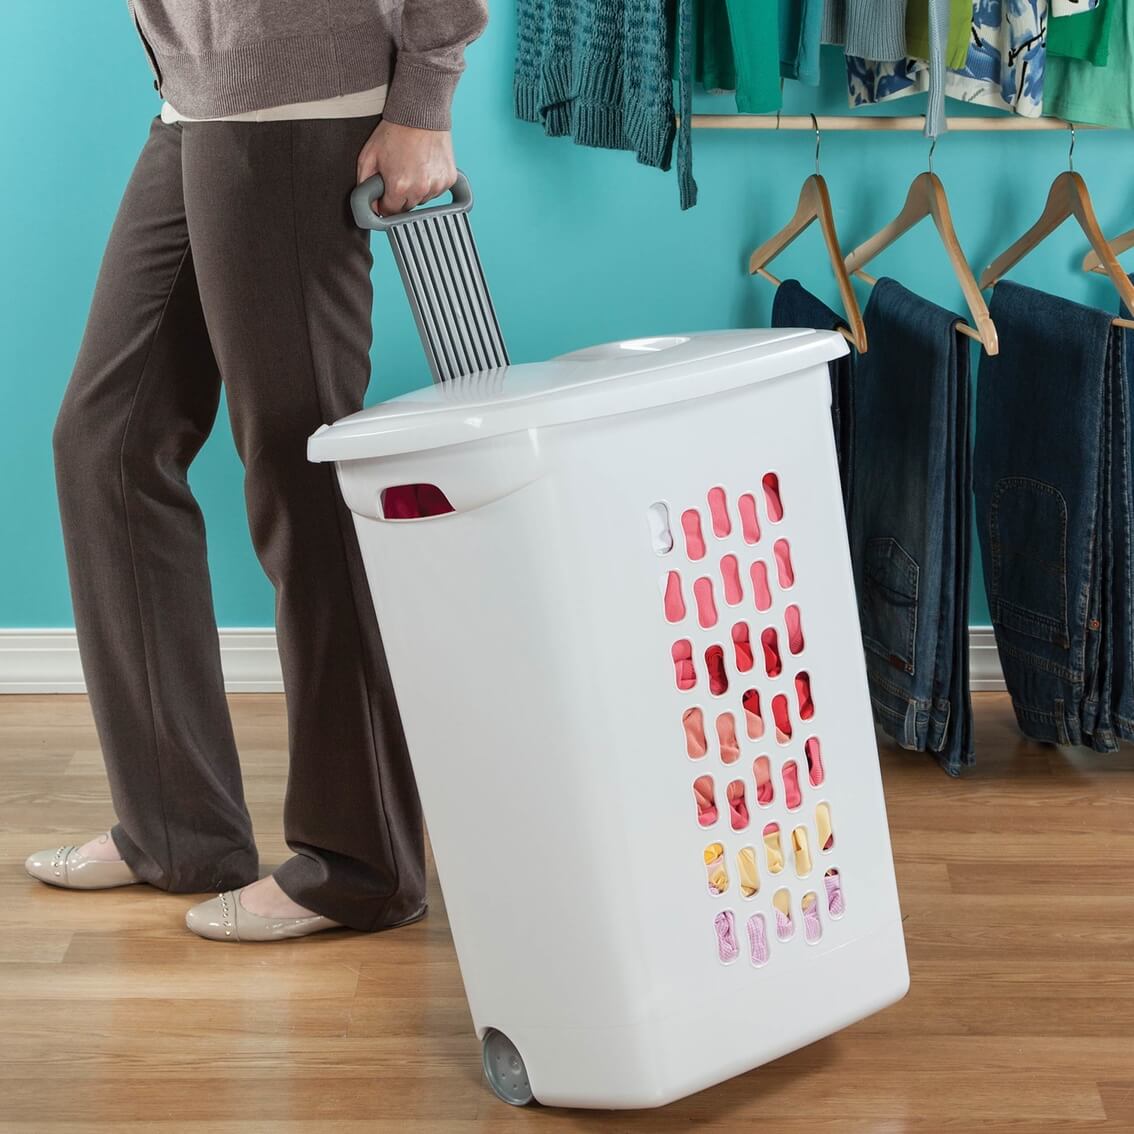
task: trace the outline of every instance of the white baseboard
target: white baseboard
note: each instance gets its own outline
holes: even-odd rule
[[[994,631],[991,626],[970,627],[970,687],[972,691],[1004,691],[1005,683],[996,645]]]
[[[0,693],[83,693],[85,688],[74,629],[38,629],[0,630]],[[220,631],[221,655],[226,687],[229,692],[282,692],[282,679],[274,628],[227,628]]]
[[[85,691],[74,629],[0,629],[0,693],[81,693]],[[220,631],[221,654],[226,686],[229,692],[282,692],[282,680],[274,630],[270,628],[227,628]],[[975,691],[1004,690],[1004,682],[991,627],[973,627],[970,636],[971,688]]]

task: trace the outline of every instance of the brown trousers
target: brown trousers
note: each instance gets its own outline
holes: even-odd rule
[[[306,907],[357,929],[376,930],[414,916],[424,905],[424,841],[419,801],[354,529],[330,465],[307,462],[306,439],[319,425],[360,409],[368,382],[372,299],[368,235],[354,227],[347,208],[358,152],[379,119],[267,123],[153,123],[112,229],[79,356],[53,431],[56,476],[80,654],[118,820],[111,834],[130,868],[153,886],[176,892],[220,890],[253,882],[259,865],[224,692],[202,517],[186,472],[213,427],[223,386],[240,460],[252,542],[276,593],[276,622],[287,704],[290,759],[284,826],[293,856],[275,874],[285,893]]]

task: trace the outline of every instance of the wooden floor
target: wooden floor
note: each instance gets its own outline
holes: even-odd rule
[[[54,891],[25,877],[21,861],[28,852],[105,828],[112,818],[88,704],[80,697],[0,697],[0,1131],[239,1133],[254,1131],[397,1131],[401,1134],[483,1130],[760,1131],[776,1134],[1096,1130],[1134,1131],[1134,755],[1101,756],[1029,745],[1019,738],[1003,696],[977,696],[979,766],[959,782],[947,779],[929,759],[886,749],[884,767],[912,976],[911,992],[902,1003],[836,1036],[661,1111],[635,1113],[516,1110],[497,1102],[481,1081],[480,1063],[435,877],[427,920],[385,936],[334,934],[280,946],[228,946],[198,940],[182,928],[187,899],[140,887],[90,894]],[[284,712],[280,697],[244,695],[231,698],[263,860],[271,865],[286,855],[278,824],[284,781]]]

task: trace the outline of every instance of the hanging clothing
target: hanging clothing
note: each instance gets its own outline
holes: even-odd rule
[[[1036,117],[1043,111],[1046,51],[1045,46],[1048,0],[977,0],[973,10],[971,40],[965,66],[948,75],[945,94],[962,100],[1013,111],[1023,116]]]
[[[814,86],[820,83],[820,37],[823,12],[823,0],[779,0],[779,27],[780,75],[784,78],[793,79],[805,84]]]
[[[740,113],[769,113],[780,109],[782,99],[778,51],[779,35],[778,9],[775,0],[727,0],[727,11],[737,72],[737,108]]]
[[[906,55],[905,32],[906,0],[825,0],[821,26],[821,42],[843,46],[848,54],[888,62],[900,60]]]
[[[1050,58],[1056,56],[1087,61],[1095,66],[1106,66],[1108,61],[1111,16],[1115,7],[1113,0],[1105,1],[1077,16],[1062,16],[1049,21],[1047,37],[1047,51]]]
[[[1052,58],[1045,103],[1048,114],[1076,121],[1127,129],[1134,126],[1134,0],[1107,0],[1104,10],[1110,9],[1109,21],[1108,58],[1105,66],[1095,66],[1089,61],[1067,58]]]
[[[780,60],[778,49],[779,22],[775,0],[692,0],[693,78],[712,92],[735,91],[738,111],[742,113],[772,113],[781,108]],[[675,68],[679,67],[679,61],[675,56]]]
[[[854,428],[853,405],[853,378],[854,352],[828,363],[832,391],[831,412],[843,493],[844,507],[849,509],[852,471]],[[777,289],[773,302],[771,321],[773,327],[807,327],[826,330],[837,330],[846,326],[846,320],[809,292],[797,280],[785,280]]]
[[[944,57],[944,66],[954,69],[964,66],[968,50],[973,8],[973,0],[948,0],[948,33]],[[924,0],[912,0],[906,11],[906,53],[908,57],[928,61],[931,53],[929,26],[929,6]]]
[[[851,107],[878,102],[939,88],[941,95],[1034,117],[1044,112],[1047,0],[977,0],[973,13],[969,45],[964,67],[943,72],[941,83],[935,83],[935,75],[941,75],[945,53],[928,61],[906,59],[892,65],[847,56],[849,99]],[[934,134],[944,120],[933,116],[943,114],[943,102],[932,102],[927,112],[927,134]],[[936,9],[937,24],[940,28],[946,0],[931,0],[931,13]]]
[[[577,144],[633,151],[640,162],[666,170],[671,168],[675,138],[682,209],[696,203],[696,185],[692,178],[690,132],[693,32],[692,0],[676,0],[675,23],[669,23],[667,0],[589,0],[584,4],[566,0],[517,0],[517,40],[513,85],[514,111],[519,119],[540,124],[549,136],[570,136]],[[671,73],[672,39],[675,35],[679,62],[681,129],[675,132]],[[623,34],[631,26],[635,34]]]
[[[737,80],[731,34],[724,0],[694,0],[692,16],[692,77],[695,82],[701,82],[707,91],[715,94],[736,92]],[[675,41],[673,49],[673,74],[675,79],[680,79],[680,62]]]
[[[1087,745],[1102,753],[1117,749],[1119,739],[1134,739],[1134,683],[1132,679],[1130,589],[1131,568],[1130,413],[1126,350],[1131,350],[1131,336],[1114,327],[1111,314],[1009,282],[997,284],[989,306],[1002,346],[998,356],[981,358],[974,457],[977,522],[986,589],[1004,675],[1021,731],[1033,739],[1066,745]]]
[[[924,29],[915,17],[914,24],[915,41],[924,34],[926,41],[925,59],[906,57],[895,62],[879,61],[870,56],[857,56],[849,52],[846,57],[849,102],[852,107],[877,102],[925,91],[929,97],[926,111],[925,134],[933,138],[948,128],[944,105],[945,60],[950,18],[949,0],[927,0]]]
[[[969,348],[956,328],[959,317],[911,293],[893,280],[881,279],[874,287],[863,317],[871,347],[855,361],[856,438],[850,519],[851,547],[872,705],[879,726],[906,749],[931,752],[946,771],[953,775],[974,762],[968,664],[969,535],[971,528],[971,478],[969,462]]]

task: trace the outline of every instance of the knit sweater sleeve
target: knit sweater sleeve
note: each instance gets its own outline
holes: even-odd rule
[[[894,62],[904,57],[906,52],[905,35],[906,0],[848,0],[846,8],[846,35],[845,44],[847,54],[875,61]],[[916,0],[924,7],[926,0]]]
[[[487,22],[487,0],[405,0],[394,68],[383,113],[385,119],[405,126],[437,130],[449,130],[451,101],[464,64],[464,48],[481,34]]]

